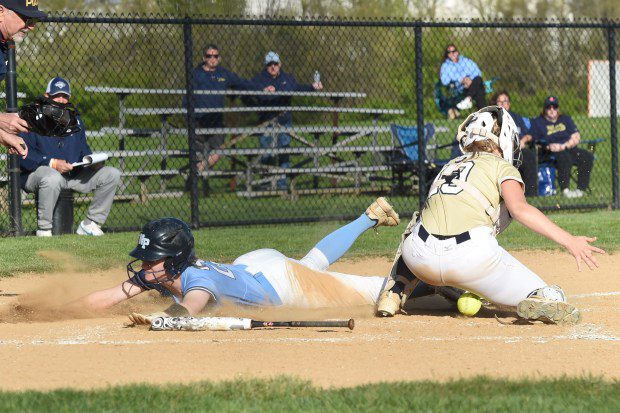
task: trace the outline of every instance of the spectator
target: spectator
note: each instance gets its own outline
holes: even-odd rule
[[[220,66],[221,56],[218,47],[212,43],[204,47],[203,58],[203,63],[194,69],[192,73],[192,89],[197,90],[260,90],[254,83],[240,77],[233,72]],[[198,166],[199,171],[205,170],[206,166],[212,166],[219,160],[220,155],[214,154],[210,155],[209,152],[222,146],[226,138],[223,134],[216,135],[196,135],[196,148],[199,161]],[[225,95],[213,95],[195,94],[194,99],[194,109],[215,109],[224,107]],[[219,128],[224,127],[222,111],[215,113],[195,113],[196,128]],[[187,104],[185,97],[183,103],[186,108]]]
[[[266,55],[264,61],[264,69],[252,80],[267,90],[280,91],[305,91],[322,90],[323,86],[321,82],[310,84],[299,84],[294,77],[282,70],[282,64],[279,55],[271,50]],[[275,119],[274,126],[281,126],[288,127],[292,126],[292,115],[290,111],[285,112],[259,112],[259,120],[261,123],[271,121]],[[290,135],[286,133],[279,133],[277,136],[277,142],[273,143],[273,136],[269,134],[261,136],[259,145],[263,148],[276,147],[281,148],[288,147],[292,139]],[[260,96],[259,101],[260,106],[291,106],[292,96],[275,96]],[[282,155],[278,157],[278,166],[285,168],[290,167],[289,155]],[[273,163],[273,157],[269,155],[261,157],[261,162],[266,164]],[[278,188],[283,189],[287,189],[287,180],[285,178],[278,181]]]
[[[538,180],[536,156],[535,149],[531,147],[532,136],[529,133],[530,120],[512,111],[511,110],[511,104],[509,92],[503,90],[494,95],[491,102],[494,105],[501,107],[507,111],[515,122],[519,134],[522,157],[522,163],[519,169],[525,185],[525,196],[538,196]]]
[[[482,73],[477,64],[472,60],[460,55],[458,50],[455,45],[451,43],[446,48],[444,55],[444,60],[440,69],[440,80],[443,86],[455,85],[457,92],[462,92],[467,96],[456,105],[457,109],[462,110],[466,110],[472,108],[472,100],[475,101],[477,109],[485,108],[485,87],[482,78]]]
[[[541,115],[532,121],[530,133],[536,143],[544,146],[547,152],[542,155],[543,161],[552,156],[555,160],[559,185],[563,195],[569,198],[578,198],[583,196],[589,185],[590,175],[593,166],[594,156],[588,151],[577,147],[581,139],[580,134],[571,117],[560,113],[559,106],[559,99],[555,96],[548,96],[545,100]],[[578,180],[577,189],[570,191],[570,172],[573,165],[577,165],[578,173]]]
[[[8,47],[6,42],[11,40],[19,43],[29,31],[34,29],[35,25],[39,19],[46,17],[46,13],[38,10],[38,2],[29,0],[0,0],[0,81],[2,81],[6,75],[7,71],[7,57]],[[18,154],[24,157],[27,155],[28,150],[22,138],[16,134],[20,132],[28,132],[28,124],[15,113],[0,113],[0,144],[8,148],[10,153]]]
[[[26,158],[20,161],[22,187],[28,192],[38,194],[38,225],[37,236],[51,236],[53,211],[61,190],[67,188],[82,193],[93,192],[94,196],[85,219],[81,221],[76,234],[100,236],[104,234],[100,226],[105,223],[110,211],[116,189],[120,181],[120,170],[98,163],[87,166],[73,167],[73,163],[82,161],[83,157],[92,153],[88,145],[82,120],[78,116],[78,122],[81,127],[80,131],[63,138],[43,136],[32,132],[21,135],[30,149]],[[45,95],[60,103],[66,103],[70,100],[71,92],[69,82],[57,76],[48,83]]]

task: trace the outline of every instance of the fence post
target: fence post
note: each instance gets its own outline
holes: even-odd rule
[[[611,144],[612,176],[613,208],[617,210],[620,206],[619,177],[618,176],[619,171],[618,166],[618,128],[617,119],[616,72],[616,34],[614,25],[611,23],[607,29],[608,39],[608,47],[610,94],[610,118]]]
[[[9,194],[11,224],[13,235],[18,236],[23,235],[21,208],[20,168],[19,163],[19,155],[14,154],[8,156]],[[16,58],[15,41],[7,41],[8,48],[7,61],[7,73],[5,82],[6,90],[6,109],[8,113],[15,113],[18,111],[17,104]]]
[[[426,143],[424,135],[424,106],[423,83],[423,73],[422,69],[423,65],[422,30],[422,28],[419,24],[414,26],[415,50],[416,93],[416,110],[418,137],[418,149],[419,193],[419,210],[421,210],[426,200],[426,161],[425,157],[426,149]]]
[[[189,159],[190,204],[191,214],[191,227],[198,228],[200,223],[199,214],[198,186],[197,175],[197,156],[195,148],[195,129],[194,106],[193,89],[192,85],[193,53],[192,24],[190,17],[186,17],[183,27],[185,67],[187,114],[186,114],[188,137]]]

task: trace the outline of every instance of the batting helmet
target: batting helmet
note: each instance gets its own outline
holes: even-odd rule
[[[157,261],[165,258],[164,267],[172,280],[177,279],[187,267],[193,264],[195,260],[194,243],[194,238],[188,225],[180,219],[174,218],[163,218],[151,221],[143,227],[139,237],[138,244],[130,253],[129,255],[141,261]],[[136,261],[132,261],[129,266]]]

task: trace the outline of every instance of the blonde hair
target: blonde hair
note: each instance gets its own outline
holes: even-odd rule
[[[495,153],[497,150],[501,155],[503,152],[499,146],[499,145],[491,140],[488,139],[483,141],[475,141],[470,144],[464,148],[465,152],[471,153],[473,157],[477,155],[482,152],[491,153]],[[501,129],[496,119],[493,126],[492,131],[493,135],[499,136]]]

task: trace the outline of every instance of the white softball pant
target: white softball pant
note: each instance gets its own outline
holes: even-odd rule
[[[546,286],[545,282],[537,275],[499,246],[489,227],[476,227],[469,231],[471,239],[458,244],[454,238],[440,240],[430,234],[424,242],[419,235],[420,223],[418,223],[411,234],[405,239],[402,250],[404,262],[417,277],[428,284],[441,286],[445,285],[457,287],[477,294],[496,304],[507,306],[515,306],[533,291]]]
[[[321,308],[364,305],[375,305],[386,281],[386,277],[370,276],[362,276],[326,271],[329,265],[327,259],[316,255],[318,250],[314,249],[305,257],[299,261],[287,257],[277,250],[271,249],[261,249],[244,254],[237,258],[233,264],[238,265],[246,265],[249,272],[253,274],[262,273],[276,291],[283,305],[288,306],[310,308]]]

